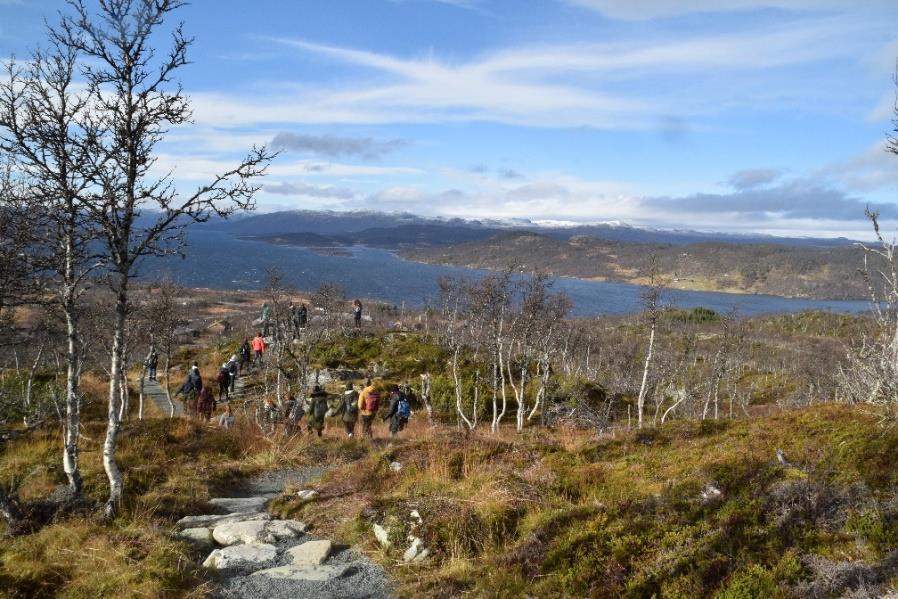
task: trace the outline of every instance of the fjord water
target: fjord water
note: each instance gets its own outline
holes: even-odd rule
[[[288,283],[303,291],[310,291],[327,282],[335,283],[345,289],[349,297],[367,297],[398,305],[416,306],[435,305],[438,292],[437,280],[444,275],[478,277],[487,272],[473,269],[414,263],[402,260],[390,251],[363,247],[347,248],[348,255],[325,255],[314,250],[238,239],[228,234],[214,231],[193,231],[189,235],[185,258],[148,259],[140,269],[141,278],[151,280],[166,277],[183,286],[239,290],[256,290],[264,288],[267,270],[276,267],[283,272]],[[664,293],[665,304],[681,308],[704,307],[723,313],[736,308],[741,315],[794,312],[814,309],[841,312],[859,312],[868,309],[868,302],[794,299],[760,295],[748,295],[670,290]],[[626,314],[641,310],[641,287],[630,284],[586,281],[562,277],[555,279],[554,288],[569,295],[574,303],[574,315]]]

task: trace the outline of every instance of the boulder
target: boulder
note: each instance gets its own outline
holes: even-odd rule
[[[267,529],[268,521],[255,520],[257,521],[249,521],[229,523],[216,526],[213,530],[213,537],[216,542],[225,546],[240,544],[263,543],[270,543],[275,541],[275,537]]]
[[[309,541],[288,550],[287,552],[291,557],[293,565],[301,566],[312,565],[321,565],[327,560],[331,553],[334,544],[329,540],[317,540],[315,541]]]
[[[386,548],[391,548],[391,543],[389,539],[389,530],[378,524],[374,523],[372,527],[375,536],[382,546]]]
[[[314,490],[302,490],[298,492],[297,491],[297,495],[300,499],[307,500],[311,499],[318,495],[318,492]]]
[[[199,527],[195,528],[189,528],[181,531],[175,534],[175,537],[188,542],[202,549],[210,548],[214,546],[214,542],[211,529],[203,527]]]
[[[218,498],[210,499],[209,503],[229,513],[259,512],[263,510],[269,499],[265,497],[250,497],[248,498]]]
[[[267,523],[266,531],[278,540],[294,538],[305,532],[306,526],[304,523],[296,520],[272,520]]]
[[[203,563],[203,567],[214,569],[226,569],[241,566],[256,566],[265,564],[277,558],[277,550],[275,546],[270,544],[246,544],[232,546],[214,550]]]
[[[390,463],[389,468],[394,472],[398,472],[402,470],[402,464],[398,462],[395,461]]]
[[[183,530],[189,528],[203,527],[212,528],[222,524],[245,521],[256,520],[270,520],[271,516],[267,513],[263,512],[243,512],[224,515],[211,515],[187,516],[180,519],[175,525],[178,529]]]
[[[351,568],[351,566],[343,565],[307,565],[303,566],[293,565],[289,565],[257,571],[252,574],[254,576],[265,576],[270,578],[309,581],[326,581],[338,578],[344,576]]]

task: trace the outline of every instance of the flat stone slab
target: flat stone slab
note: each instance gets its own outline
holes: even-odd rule
[[[292,565],[278,567],[262,570],[253,573],[252,576],[264,576],[270,578],[303,581],[318,581],[320,582],[332,580],[343,576],[353,567],[348,565],[306,565],[304,566]]]
[[[210,515],[188,516],[182,518],[176,522],[175,527],[181,530],[200,527],[213,528],[219,525],[228,523],[255,520],[270,520],[271,516],[267,512],[253,511],[223,515]]]
[[[307,527],[303,522],[295,520],[272,520],[267,523],[266,531],[278,540],[294,538],[305,532]]]
[[[241,566],[263,565],[277,558],[277,548],[270,544],[245,544],[232,546],[214,550],[203,563],[203,567],[221,570]]]
[[[262,520],[254,520],[220,524],[214,528],[212,534],[215,541],[221,545],[228,546],[239,544],[266,543],[270,543],[275,541],[275,536],[266,530],[269,522]]]
[[[329,540],[318,540],[314,541],[309,541],[289,549],[287,552],[291,557],[293,565],[302,566],[310,565],[315,566],[323,564],[329,557],[333,548],[333,543]]]
[[[196,528],[189,528],[176,533],[175,537],[189,542],[201,548],[210,548],[214,546],[214,542],[211,529],[203,527],[198,527]]]
[[[210,499],[209,503],[230,513],[234,513],[255,512],[262,511],[270,498],[258,496],[260,497],[238,498],[218,498]]]

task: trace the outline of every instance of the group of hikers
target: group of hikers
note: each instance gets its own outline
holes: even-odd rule
[[[360,392],[354,388],[353,383],[347,383],[342,394],[333,398],[319,385],[315,385],[310,395],[304,402],[298,401],[291,392],[280,408],[272,397],[266,400],[265,413],[268,426],[273,433],[279,423],[283,423],[285,433],[289,436],[301,429],[302,418],[306,416],[306,426],[308,433],[322,436],[326,418],[331,417],[339,419],[348,438],[354,438],[357,426],[361,420],[362,432],[366,438],[373,438],[374,434],[373,424],[379,415],[384,422],[389,421],[389,429],[391,436],[395,436],[405,428],[412,413],[411,406],[414,395],[410,388],[403,389],[398,385],[391,385],[385,413],[380,415],[382,404],[380,387],[369,378]]]
[[[299,337],[301,331],[306,328],[308,321],[308,309],[304,301],[298,306],[291,302],[288,308],[288,321],[293,338]],[[272,323],[271,318],[271,309],[267,302],[262,304],[261,315],[258,321],[262,328],[261,336],[268,337],[270,333]],[[363,308],[360,299],[355,299],[352,304],[352,311],[354,323],[354,328],[361,329]]]
[[[301,429],[301,421],[305,416],[307,432],[321,437],[327,417],[339,418],[348,437],[354,437],[360,420],[363,435],[369,438],[374,436],[373,424],[382,411],[382,421],[389,421],[389,433],[394,436],[404,429],[411,415],[411,405],[414,395],[409,386],[391,385],[385,404],[387,410],[382,410],[381,387],[368,379],[361,391],[355,389],[352,383],[346,384],[343,393],[334,398],[316,383],[309,396],[299,401],[291,392],[280,406],[272,396],[266,399],[262,408],[264,420],[272,433],[281,423],[289,436]],[[230,359],[221,365],[216,375],[217,396],[212,384],[204,384],[197,361],[193,362],[176,396],[183,396],[186,414],[210,422],[218,403],[223,403],[224,407],[217,424],[222,428],[231,428],[236,420],[229,402],[231,394],[235,392],[237,379],[245,369],[263,367],[267,345],[266,338],[270,325],[270,310],[267,304],[262,305],[261,328],[252,339],[245,338]],[[308,310],[304,302],[297,306],[291,303],[289,311],[294,334],[298,335],[308,322]],[[155,380],[158,355],[152,347],[145,363],[150,380]],[[356,328],[360,328],[362,319],[362,303],[356,299],[353,303],[353,316]]]

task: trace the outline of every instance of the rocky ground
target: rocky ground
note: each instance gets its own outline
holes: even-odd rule
[[[320,467],[268,473],[250,480],[224,497],[211,500],[216,509],[214,514],[184,517],[177,524],[177,535],[194,543],[209,554],[202,565],[216,571],[217,588],[213,596],[222,598],[291,597],[344,598],[378,598],[391,596],[391,583],[383,569],[352,548],[339,545],[311,534],[304,523],[294,520],[274,520],[264,507],[288,486],[305,486],[324,472]],[[314,493],[310,488],[301,492]]]

